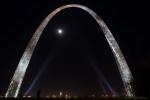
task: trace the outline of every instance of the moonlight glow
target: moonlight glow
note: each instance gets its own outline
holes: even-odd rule
[[[63,32],[63,30],[62,29],[58,29],[57,32],[60,36]]]

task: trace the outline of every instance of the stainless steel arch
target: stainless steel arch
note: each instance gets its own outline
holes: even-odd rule
[[[99,25],[102,30],[113,53],[114,58],[115,56],[116,61],[124,86],[125,91],[125,95],[129,97],[133,97],[134,95],[134,94],[131,83],[132,83],[133,79],[132,75],[124,57],[114,37],[111,32],[108,28],[107,26],[101,18],[92,10],[85,6],[76,4],[69,4],[60,7],[56,9],[47,16],[42,22],[37,29],[33,35],[33,36],[29,42],[24,52],[22,57],[21,58],[16,70],[13,77],[8,89],[5,95],[5,97],[17,97],[23,80],[25,73],[34,50],[37,43],[44,29],[48,23],[56,14],[64,9],[74,7],[82,9],[90,14],[96,21]]]

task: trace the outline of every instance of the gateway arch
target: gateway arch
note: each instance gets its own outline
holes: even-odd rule
[[[36,30],[28,44],[22,56],[16,69],[10,84],[8,89],[5,95],[5,97],[17,97],[22,83],[24,77],[28,66],[33,53],[37,43],[39,39],[42,34],[43,31],[52,18],[59,12],[65,9],[75,7],[75,8],[79,8],[89,13],[95,20],[98,24],[100,28],[101,28],[106,39],[110,47],[114,57],[123,82],[125,94],[125,96],[132,97],[134,96],[133,88],[132,85],[133,77],[131,72],[123,55],[121,51],[117,42],[109,29],[102,19],[92,10],[89,8],[85,6],[77,4],[69,4],[60,7],[56,9],[47,16],[42,22]]]

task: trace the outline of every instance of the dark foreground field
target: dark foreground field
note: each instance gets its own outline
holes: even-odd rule
[[[27,100],[25,99],[32,100],[150,100],[150,98],[142,97],[129,98],[121,97],[101,97],[99,98],[66,98],[68,99],[64,98],[0,98],[0,99],[13,100],[17,99],[20,100]]]

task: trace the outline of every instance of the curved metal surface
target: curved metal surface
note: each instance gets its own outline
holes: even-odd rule
[[[43,31],[49,22],[56,14],[64,9],[73,7],[82,9],[90,14],[96,21],[99,25],[102,30],[107,41],[108,42],[111,49],[116,60],[116,62],[118,66],[119,71],[123,82],[125,91],[125,96],[132,97],[134,96],[134,91],[133,93],[131,82],[132,84],[133,79],[132,75],[124,57],[118,45],[118,44],[115,39],[111,32],[108,28],[107,26],[101,18],[92,10],[85,6],[76,4],[69,4],[60,7],[56,9],[47,16],[42,22],[36,30],[28,44],[24,52],[22,57],[21,58],[16,70],[13,77],[8,89],[5,95],[5,97],[17,97],[22,83],[24,77],[29,63],[35,48],[38,41]]]

